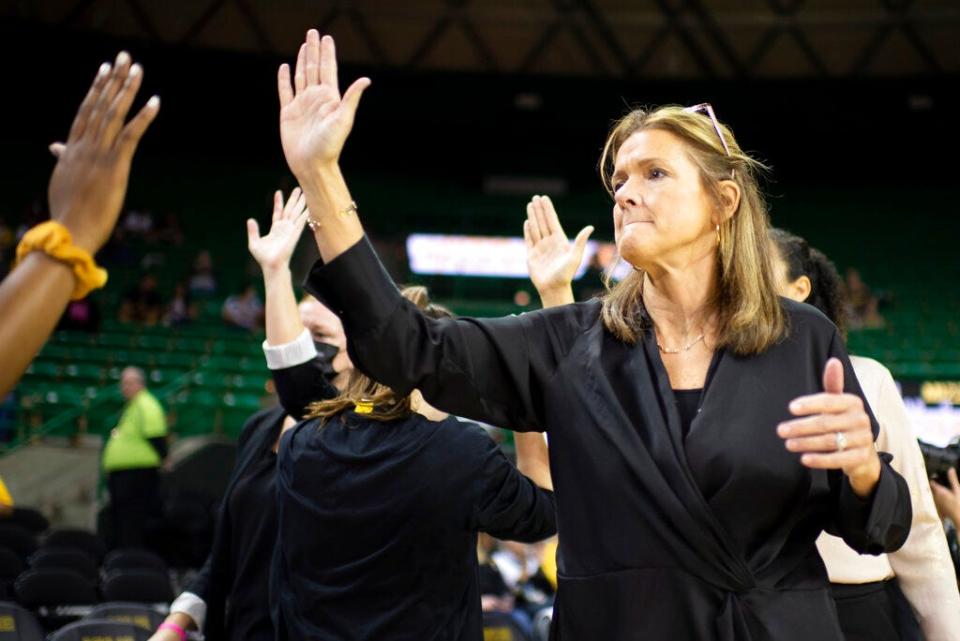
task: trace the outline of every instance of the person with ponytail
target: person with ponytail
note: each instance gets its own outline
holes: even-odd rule
[[[271,576],[279,640],[433,639],[479,641],[482,637],[482,617],[478,575],[477,538],[481,530],[501,539],[535,542],[556,534],[556,519],[543,437],[534,433],[517,440],[517,468],[512,464],[480,425],[462,421],[430,406],[418,391],[399,393],[354,369],[339,397],[308,403],[303,421],[283,434],[278,455],[277,488],[279,531]],[[429,300],[425,287],[407,287],[400,294],[429,319],[451,319],[452,313]]]
[[[880,425],[876,446],[893,456],[891,465],[907,480],[914,512],[910,535],[901,549],[886,555],[872,556],[859,555],[837,537],[824,533],[816,541],[831,581],[840,621],[847,641],[960,641],[960,597],[943,528],[934,504],[922,455],[898,389],[888,369],[874,359],[851,355],[850,360],[865,395]],[[845,337],[846,309],[842,282],[833,262],[800,237],[780,229],[770,231],[775,276],[781,295],[814,306],[826,315]]]

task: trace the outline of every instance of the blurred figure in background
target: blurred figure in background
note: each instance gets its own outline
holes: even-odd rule
[[[214,270],[212,256],[208,250],[201,250],[197,255],[194,261],[193,268],[189,277],[188,282],[190,293],[203,297],[211,297],[217,294],[218,289],[218,285]]]
[[[113,532],[112,542],[115,547],[145,547],[146,534],[152,520],[160,516],[161,508],[159,493],[159,470],[167,455],[168,445],[167,441],[168,431],[165,413],[160,403],[146,387],[144,372],[138,367],[127,367],[121,373],[120,388],[127,402],[117,425],[111,432],[103,452],[102,467],[107,476],[107,487],[109,492]]]
[[[118,313],[118,321],[126,323],[135,323],[150,326],[156,325],[159,321],[163,312],[163,300],[157,289],[157,280],[154,275],[147,273],[142,275],[137,285],[130,288],[124,295]]]
[[[264,314],[264,309],[253,283],[246,282],[242,284],[236,293],[225,300],[222,309],[222,318],[228,325],[252,332],[256,331],[263,326]]]

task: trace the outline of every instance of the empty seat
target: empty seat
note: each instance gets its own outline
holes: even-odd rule
[[[150,631],[156,630],[159,625],[166,619],[162,612],[148,604],[132,602],[108,602],[95,606],[84,619],[104,619],[134,624]]]
[[[103,559],[106,553],[106,547],[104,541],[97,535],[89,531],[78,529],[58,529],[50,532],[44,542],[44,547],[64,547],[82,550],[98,561]]]
[[[45,531],[49,528],[49,521],[38,510],[27,507],[15,507],[11,515],[0,520],[1,524],[9,524],[18,526],[34,534],[39,534]]]
[[[114,550],[107,554],[102,564],[102,568],[105,573],[118,569],[152,569],[167,572],[167,563],[157,554],[148,550],[136,548],[123,548]]]
[[[82,550],[75,548],[44,546],[35,552],[28,561],[31,568],[54,568],[75,570],[87,579],[95,584],[98,578],[99,572],[97,560]]]
[[[153,632],[134,624],[104,619],[84,619],[67,625],[50,635],[49,641],[83,641],[93,639],[97,641],[148,641]]]
[[[25,560],[35,551],[37,547],[35,538],[32,533],[20,526],[16,525],[4,523],[0,525],[0,546],[8,548]]]
[[[101,583],[101,593],[106,601],[134,601],[146,603],[169,603],[175,598],[170,582],[169,575],[165,572],[153,569],[115,569],[105,574]]]
[[[15,580],[22,572],[26,567],[24,562],[17,553],[5,547],[0,547],[0,600],[13,599],[13,587]]]
[[[44,631],[32,613],[15,603],[0,601],[0,641],[43,641],[45,637]]]
[[[15,582],[15,593],[17,602],[29,608],[61,606],[66,605],[91,605],[99,601],[94,584],[75,570],[52,568],[31,568],[22,573]]]

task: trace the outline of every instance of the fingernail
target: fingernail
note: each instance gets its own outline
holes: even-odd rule
[[[142,67],[138,64],[134,64],[131,68],[129,74],[130,77],[134,77],[138,76],[141,72],[142,71]]]
[[[98,70],[98,76],[102,77],[108,74],[111,68],[111,64],[105,62],[101,64]]]
[[[121,51],[118,55],[116,61],[116,65],[122,65],[127,64],[130,60],[130,56],[126,51]]]
[[[780,424],[777,428],[777,434],[782,437],[785,437],[789,435],[789,428],[788,428],[782,424]]]
[[[794,401],[789,404],[789,408],[791,412],[797,412],[802,411],[803,407],[803,402]]]
[[[160,100],[159,96],[154,95],[147,101],[147,106],[151,108],[157,108],[160,104]]]

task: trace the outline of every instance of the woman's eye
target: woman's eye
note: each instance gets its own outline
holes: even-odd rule
[[[613,184],[613,189],[615,193],[619,191],[624,185],[624,181],[620,180],[622,181],[618,181]]]
[[[657,168],[654,168],[649,171],[648,177],[651,179],[658,179],[664,177],[666,174],[662,170]]]

